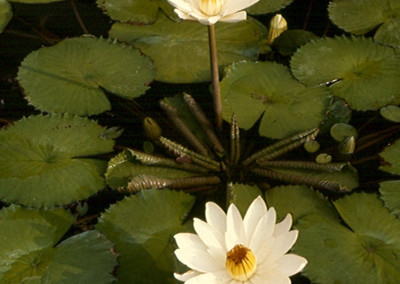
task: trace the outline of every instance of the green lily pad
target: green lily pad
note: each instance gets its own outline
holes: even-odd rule
[[[356,140],[358,136],[358,133],[356,129],[351,125],[344,123],[336,123],[331,127],[330,132],[331,135],[336,141],[341,142],[347,138],[353,136]]]
[[[365,0],[356,0],[352,1],[340,0],[336,0],[331,2],[328,9],[330,18],[334,24],[347,31],[357,35],[361,35],[373,30],[378,27],[374,37],[377,42],[398,47],[400,46],[400,3],[397,1]]]
[[[312,40],[320,38],[313,33],[308,31],[300,30],[285,30],[279,37],[274,40],[273,44],[277,49],[280,54],[284,56],[290,56],[300,47]]]
[[[239,210],[242,215],[243,216],[244,216],[251,203],[259,196],[263,194],[257,185],[239,184],[234,183],[236,184],[228,185],[229,194],[231,194],[227,197],[230,199],[230,202],[235,204]]]
[[[380,114],[386,119],[393,122],[400,122],[400,107],[394,105],[390,105],[380,109]]]
[[[173,7],[165,0],[154,0],[150,1],[146,0],[97,0],[97,5],[104,10],[106,14],[110,16],[112,19],[124,22],[138,22],[142,23],[147,24],[153,23],[157,18],[160,8],[171,18],[178,20],[177,15],[173,11]]]
[[[112,244],[96,231],[90,231],[76,235],[59,243],[62,236],[66,233],[73,221],[73,217],[66,211],[61,209],[41,211],[23,208],[13,205],[0,211],[0,228],[2,232],[2,241],[0,245],[0,282],[5,284],[24,283],[30,282],[37,283],[110,283],[115,279],[111,274],[116,263],[116,256],[111,253]]]
[[[284,7],[289,5],[294,0],[277,0],[273,1],[267,0],[260,0],[260,1],[246,9],[246,11],[250,14],[258,15],[259,14],[266,14],[274,12],[284,8]]]
[[[107,171],[105,175],[107,183],[111,188],[116,189],[120,187],[125,187],[134,177],[139,176],[143,177],[144,176],[163,178],[179,178],[193,176],[197,174],[188,170],[186,164],[180,164],[174,160],[157,156],[155,156],[129,149],[120,153],[109,161]]]
[[[307,186],[303,185],[292,186],[278,186],[266,191],[265,196],[268,206],[276,208],[277,214],[277,219],[283,219],[289,212],[292,216],[295,225],[299,219],[312,214],[319,214],[327,218],[337,219],[337,214],[334,208],[329,201],[318,192]]]
[[[381,194],[381,198],[384,202],[386,207],[393,213],[391,214],[395,214],[400,217],[400,181],[398,180],[394,180],[392,181],[388,181],[382,182],[381,181],[379,190]]]
[[[381,158],[385,159],[384,160],[381,167],[379,169],[392,174],[400,175],[400,140],[397,140],[396,142],[391,145],[387,147],[379,154]]]
[[[372,39],[351,37],[353,38],[337,37],[335,38],[325,38],[308,43],[297,50],[291,60],[291,68],[294,76],[299,80],[308,86],[313,86],[330,82],[334,82],[330,87],[333,94],[346,100],[352,109],[365,111],[368,110],[376,110],[388,104],[392,103],[397,104],[400,100],[400,80],[398,80],[400,73],[400,59],[391,48],[380,45],[372,41]]]
[[[48,3],[57,2],[66,1],[64,0],[10,0],[8,1],[17,3],[34,4],[44,4]]]
[[[5,0],[0,0],[0,33],[2,33],[7,25],[8,23],[11,19],[13,15],[12,9],[10,4]]]
[[[400,276],[400,261],[398,257],[400,253],[400,220],[390,213],[375,194],[358,193],[336,200],[334,204],[338,212],[347,226],[343,225],[340,220],[336,220],[317,214],[312,214],[300,219],[296,227],[299,231],[299,237],[292,251],[306,258],[309,263],[302,272],[314,283],[372,283],[396,283]]]
[[[259,129],[260,135],[278,139],[286,137],[302,130],[318,127],[320,123],[324,118],[330,101],[330,97],[327,92],[327,88],[321,87],[307,88],[292,77],[288,68],[280,64],[268,62],[241,62],[233,64],[226,69],[226,74],[221,83],[221,92],[223,112],[223,118],[229,122],[233,112],[235,114],[240,126],[246,129],[251,128],[264,112]]]
[[[112,108],[102,88],[124,98],[131,99],[140,96],[149,88],[147,84],[154,79],[154,72],[152,64],[148,58],[141,55],[139,51],[108,40],[87,37],[66,39],[51,47],[44,47],[29,54],[21,64],[18,74],[18,80],[29,102],[38,109],[48,112],[69,113],[81,115],[94,115]]]
[[[112,27],[109,33],[111,37],[130,43],[152,58],[157,68],[157,73],[156,80],[174,83],[189,83],[206,81],[210,81],[210,67],[208,38],[207,27],[196,22],[184,21],[177,23],[170,20],[165,16],[161,14],[159,18],[154,24],[150,26],[115,23]],[[219,66],[221,68],[233,62],[246,59],[251,60],[256,60],[259,54],[260,49],[263,44],[263,40],[267,35],[266,29],[261,23],[249,17],[248,20],[235,23],[216,23],[216,34]]]
[[[188,226],[182,225],[186,218],[188,213],[194,202],[194,197],[182,192],[167,190],[152,190],[142,191],[138,194],[128,197],[112,206],[100,217],[99,222],[96,228],[105,234],[107,238],[114,242],[116,251],[119,253],[119,262],[120,266],[116,273],[119,283],[174,283],[172,272],[177,270],[177,261],[172,251],[176,248],[173,238],[174,234],[189,230]]]
[[[0,131],[0,182],[0,199],[9,202],[14,202],[28,206],[37,207],[49,207],[67,204],[73,201],[87,198],[103,188],[105,184],[102,176],[106,167],[106,162],[91,158],[89,156],[112,152],[114,142],[110,140],[104,140],[101,135],[106,129],[100,126],[96,122],[83,118],[71,116],[52,115],[46,116],[39,115],[26,118],[16,122],[11,126]]]

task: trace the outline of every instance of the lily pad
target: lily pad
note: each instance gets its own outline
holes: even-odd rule
[[[108,238],[115,243],[115,248],[119,255],[119,262],[120,266],[116,273],[119,283],[175,283],[171,272],[176,271],[178,263],[172,251],[176,248],[173,238],[174,234],[189,230],[188,226],[183,225],[188,213],[194,202],[194,197],[182,192],[167,190],[152,190],[142,191],[138,194],[128,197],[112,206],[100,217],[97,229],[104,233]]]
[[[22,283],[30,282],[35,283],[112,283],[114,278],[111,274],[116,263],[116,256],[111,253],[112,244],[96,231],[90,231],[76,235],[59,243],[62,236],[66,233],[73,221],[73,217],[66,211],[61,209],[41,211],[23,208],[13,205],[0,211],[0,227],[2,234],[2,241],[0,245],[0,282],[5,284]]]
[[[400,100],[400,80],[398,80],[400,73],[400,59],[391,48],[383,46],[372,41],[372,39],[351,37],[352,38],[339,37],[334,38],[325,38],[313,41],[301,47],[294,55],[291,60],[291,68],[294,76],[299,80],[308,86],[313,86],[327,83],[331,84],[330,88],[333,94],[346,100],[351,108],[355,110],[376,110],[388,104],[392,103],[397,104]]]
[[[14,202],[28,206],[37,207],[49,207],[67,204],[73,201],[87,198],[103,188],[105,184],[102,176],[106,168],[106,162],[91,158],[89,156],[112,152],[114,142],[110,140],[104,140],[101,136],[106,129],[100,126],[96,122],[83,118],[71,116],[53,115],[44,116],[40,115],[26,118],[16,122],[11,126],[0,131],[0,194],[0,199],[9,202]]]
[[[254,15],[271,13],[279,10],[290,4],[294,0],[277,0],[273,1],[267,0],[260,0],[260,1],[246,9],[246,11],[250,14],[254,14]]]
[[[356,140],[358,136],[358,133],[356,129],[351,125],[344,123],[336,123],[331,127],[330,132],[331,135],[336,141],[341,142],[347,138],[353,136]]]
[[[5,0],[0,0],[0,33],[2,33],[7,25],[8,23],[11,19],[13,15],[12,9],[10,4]]]
[[[284,56],[290,56],[300,47],[312,40],[320,38],[313,33],[308,31],[300,30],[286,30],[277,38],[274,40],[273,44],[277,49],[280,54]]]
[[[115,23],[112,27],[109,33],[111,37],[130,43],[152,58],[157,68],[157,73],[156,80],[174,83],[189,83],[207,81],[211,79],[210,74],[209,49],[207,27],[196,22],[184,21],[177,23],[170,20],[165,16],[161,14],[159,18],[154,24],[150,26]],[[246,59],[251,60],[256,60],[259,54],[260,49],[263,44],[263,40],[267,35],[266,29],[261,23],[249,17],[248,20],[235,23],[216,23],[216,34],[219,66],[221,68],[233,62]]]
[[[394,180],[392,181],[388,181],[382,182],[381,181],[379,190],[381,194],[381,198],[384,202],[386,207],[394,214],[400,217],[400,181],[398,180]]]
[[[375,194],[357,193],[340,199],[334,202],[335,207],[347,226],[343,225],[340,221],[317,214],[312,214],[300,219],[296,227],[300,232],[298,240],[292,251],[306,258],[309,263],[302,272],[314,283],[325,283],[329,284],[338,283],[396,283],[400,276],[400,261],[398,257],[400,253],[400,220],[390,213]]]
[[[173,7],[165,0],[154,0],[150,1],[146,0],[97,0],[97,5],[104,10],[106,14],[110,16],[112,19],[117,20],[123,22],[138,22],[142,23],[147,24],[153,23],[157,18],[160,8],[170,17],[178,20],[177,15],[173,11]]]
[[[141,55],[139,51],[108,40],[88,37],[66,39],[51,47],[44,47],[29,54],[21,64],[18,74],[18,80],[29,102],[40,110],[48,112],[68,113],[82,115],[91,115],[110,110],[111,106],[102,88],[126,99],[130,99],[140,96],[149,88],[147,84],[154,79],[155,74],[152,64],[148,58]]]
[[[400,122],[400,107],[394,105],[390,105],[380,109],[380,114],[386,119],[393,122]]]
[[[234,184],[228,185],[228,189],[230,196],[229,195],[230,202],[235,204],[239,210],[242,215],[243,216],[244,216],[251,203],[259,196],[263,194],[257,185],[239,184]]]
[[[330,101],[330,97],[325,87],[321,87],[307,88],[292,77],[288,68],[280,64],[268,62],[241,62],[233,64],[226,69],[226,74],[221,83],[221,93],[223,109],[223,118],[229,122],[233,112],[235,114],[240,126],[246,129],[251,128],[264,112],[260,125],[259,130],[260,135],[278,139],[286,137],[302,130],[318,127],[320,123],[324,118]]]
[[[400,4],[398,1],[364,0],[356,0],[352,1],[340,0],[336,0],[331,2],[328,9],[330,18],[334,24],[347,31],[357,35],[361,35],[378,28],[374,37],[375,41],[384,44],[399,47],[400,45]]]
[[[34,4],[44,4],[48,3],[57,2],[66,1],[64,0],[10,0],[8,1],[17,3]]]
[[[387,147],[379,154],[381,158],[385,159],[384,160],[381,167],[379,169],[392,174],[400,175],[400,140],[397,140],[396,142],[391,145]]]

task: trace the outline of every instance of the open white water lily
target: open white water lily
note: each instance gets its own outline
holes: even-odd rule
[[[238,22],[246,19],[246,12],[243,10],[258,2],[260,0],[168,0],[169,3],[176,8],[174,11],[181,19],[198,21],[202,24],[207,25],[212,25],[219,21],[226,22]]]
[[[282,222],[276,224],[276,213],[274,208],[268,209],[262,198],[258,197],[253,201],[243,219],[235,205],[230,205],[226,214],[219,206],[212,202],[207,202],[205,214],[207,223],[194,217],[194,228],[197,234],[187,233],[179,233],[174,236],[179,248],[174,252],[180,262],[192,269],[183,274],[174,274],[175,278],[188,284],[203,283],[211,284],[216,283],[220,284],[227,283],[247,283],[256,284],[261,283],[286,284],[292,282],[289,277],[301,271],[307,263],[306,258],[293,254],[286,254],[297,240],[298,230],[290,230],[292,223],[292,219],[289,213]]]

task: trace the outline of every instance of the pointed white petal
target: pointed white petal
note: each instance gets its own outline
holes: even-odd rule
[[[241,11],[253,5],[259,1],[260,0],[237,0],[233,1],[226,1],[225,4],[224,8],[223,15],[228,15],[233,14],[239,11]]]
[[[232,23],[241,21],[246,20],[247,16],[246,12],[245,11],[241,11],[236,13],[227,15],[222,17],[220,21],[223,22],[228,22]]]
[[[257,225],[252,236],[251,237],[249,245],[250,249],[254,252],[258,252],[264,244],[266,242],[271,242],[271,238],[273,234],[275,224],[276,220],[276,212],[274,208],[271,208],[268,212],[264,217],[262,217],[260,221]]]
[[[174,11],[178,16],[180,18],[184,20],[196,20],[195,18],[184,12],[178,9],[174,9]]]
[[[283,221],[275,225],[273,236],[275,237],[282,234],[286,233],[290,230],[292,223],[292,218],[291,214],[287,214]]]
[[[192,10],[192,6],[187,1],[183,0],[167,0],[169,4],[170,4],[179,10],[186,13],[190,13]]]
[[[244,231],[243,221],[239,211],[235,205],[231,204],[228,209],[227,216],[227,231],[225,235],[226,247],[228,251],[234,247],[235,245],[240,244],[247,245],[245,236]]]
[[[306,265],[308,263],[306,259],[300,256],[293,254],[288,254],[284,255],[275,262],[278,266],[281,272],[288,276],[291,276],[301,271]]]
[[[178,280],[183,282],[188,280],[192,278],[201,274],[200,272],[192,270],[190,270],[182,274],[174,273],[174,277]]]
[[[196,248],[199,250],[206,250],[206,247],[199,237],[198,235],[190,233],[179,233],[175,235],[174,236],[175,240],[177,244],[180,249],[184,249],[188,248],[191,249]]]
[[[178,249],[174,252],[178,260],[190,268],[197,271],[205,273],[206,272],[212,272],[217,271],[221,264],[216,261],[207,251],[200,251],[195,249],[191,250],[192,249]]]
[[[208,223],[221,233],[225,233],[226,229],[226,215],[224,211],[216,204],[213,202],[207,202],[206,205],[205,215],[207,223]]]
[[[230,282],[230,277],[226,271],[216,271],[218,272],[208,273],[202,274],[188,280],[185,284],[229,284]]]
[[[258,280],[259,279],[263,281],[258,283],[264,283],[283,284],[290,284],[291,282],[290,278],[279,270],[279,267],[276,267],[272,269],[267,269],[263,271],[259,271],[262,273],[257,273],[251,278],[255,278],[257,276]]]
[[[296,241],[298,236],[298,230],[294,230],[287,233],[283,234],[280,235],[275,238],[274,244],[272,248],[267,257],[269,261],[275,261],[289,251]]]
[[[253,234],[256,227],[260,220],[267,212],[267,207],[265,203],[261,197],[259,196],[252,202],[247,211],[243,220],[244,225],[244,229],[247,239],[248,243],[250,240],[250,238]]]

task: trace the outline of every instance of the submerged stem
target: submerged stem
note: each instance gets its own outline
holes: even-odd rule
[[[222,109],[221,100],[220,87],[218,67],[217,51],[216,47],[215,26],[213,25],[209,25],[208,28],[209,39],[210,55],[211,72],[213,91],[213,102],[216,119],[216,126],[218,130],[222,130]]]

